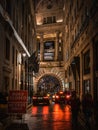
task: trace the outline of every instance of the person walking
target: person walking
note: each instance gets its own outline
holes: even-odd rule
[[[76,92],[75,90],[72,94],[70,102],[71,109],[72,115],[72,126],[73,126],[77,127],[78,123],[78,114],[80,110],[80,103],[81,105],[79,97],[77,97]]]
[[[84,95],[82,101],[82,109],[85,119],[86,127],[90,130],[91,128],[90,120],[92,116],[93,112],[93,102],[92,95],[88,93]]]

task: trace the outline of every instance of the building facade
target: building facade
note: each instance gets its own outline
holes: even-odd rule
[[[98,9],[98,2],[95,0],[91,1],[85,0],[87,1],[81,0],[83,1],[75,0],[74,2],[70,0],[65,0],[65,8],[64,6],[65,11],[64,18],[65,34],[64,39],[64,43],[66,47],[64,49],[64,66],[66,73],[65,82],[68,82],[70,88],[74,87],[80,96],[81,96],[87,92],[90,92],[96,100],[97,98],[98,100],[98,79],[97,75],[98,71],[97,66],[98,66],[97,61],[98,53],[97,55],[98,49],[98,12],[97,7]]]
[[[63,61],[63,50],[64,46],[63,37],[63,26],[64,28],[63,20],[63,16],[64,12],[63,11],[64,1],[62,0],[41,0],[43,1],[38,0],[36,1],[34,1],[34,6],[36,21],[36,32],[37,38],[38,56],[40,64],[39,73],[35,74],[34,77],[34,89],[35,93],[38,89],[39,91],[39,87],[37,86],[43,86],[41,87],[40,88],[41,91],[46,90],[43,88],[47,88],[49,92],[51,87],[53,89],[54,88],[56,90],[53,91],[55,92],[61,89],[62,90],[66,89],[64,84],[65,80],[64,74],[65,76]],[[48,83],[44,83],[45,82],[45,78],[47,81],[47,76],[51,77],[55,77],[53,78],[49,78],[52,80]],[[57,84],[55,83],[54,85],[54,79],[57,79]],[[40,81],[43,79],[43,83]],[[56,87],[59,89],[56,89]],[[45,77],[46,75],[46,78]],[[44,80],[43,78],[44,77]]]
[[[29,72],[28,67],[28,59],[33,52],[36,48],[35,44],[36,38],[35,40],[34,26],[34,17],[33,9],[31,5],[33,5],[30,0],[29,1],[25,0],[19,1],[21,0],[0,0],[0,49],[1,47],[0,56],[0,92],[8,94],[10,90],[28,90],[28,91],[33,88],[32,85],[32,76]]]
[[[13,89],[24,89],[28,90],[30,96],[32,89],[35,94],[38,91],[50,91],[55,89],[55,92],[61,90],[65,90],[67,89],[72,90],[76,90],[78,94],[81,98],[84,93],[90,92],[95,100],[98,99],[98,38],[98,4],[97,0],[62,0],[17,0],[0,0],[0,49],[1,47],[0,56],[0,92],[8,92]],[[28,58],[36,51],[37,51],[39,63],[39,70],[37,73],[29,72],[28,65]]]

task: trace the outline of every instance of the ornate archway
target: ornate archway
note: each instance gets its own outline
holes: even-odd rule
[[[56,76],[47,74],[43,76],[39,79],[37,86],[37,90],[38,92],[47,93],[54,93],[60,90],[62,86],[61,81],[59,81],[59,80]]]

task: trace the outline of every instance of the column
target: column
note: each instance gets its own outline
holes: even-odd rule
[[[80,98],[82,98],[83,92],[83,53],[80,53],[79,57],[80,55]]]
[[[58,57],[59,47],[59,30],[58,32],[57,30],[56,35],[55,48],[55,61],[58,61]]]
[[[41,34],[40,37],[40,61],[42,62],[44,59],[44,47],[43,38],[43,34]]]
[[[94,55],[93,49],[94,51],[93,47],[93,43],[91,44],[90,45],[90,66],[91,72],[90,77],[91,81],[91,85],[90,88],[91,86],[90,90],[91,88],[91,93],[93,96],[94,98],[94,92],[95,94],[94,89],[94,67],[93,69],[94,65],[94,58],[93,60],[94,56],[93,53]]]

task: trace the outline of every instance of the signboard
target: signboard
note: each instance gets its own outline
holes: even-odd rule
[[[8,106],[8,112],[11,113],[26,113],[26,103],[22,102],[23,103],[18,103],[20,102],[16,103],[12,102],[11,104],[9,101]]]
[[[26,90],[12,90],[9,92],[8,103],[8,112],[11,113],[26,113],[26,109],[27,99],[28,94]]]
[[[8,101],[11,102],[26,102],[27,100],[27,91],[25,90],[14,90],[9,92],[9,96]]]

